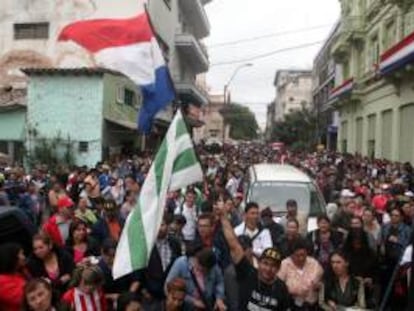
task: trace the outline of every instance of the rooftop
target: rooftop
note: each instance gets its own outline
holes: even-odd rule
[[[25,74],[29,75],[101,75],[106,74],[119,75],[123,75],[122,73],[108,69],[99,67],[92,68],[88,67],[72,68],[55,68],[52,67],[48,68],[25,68],[21,69]]]

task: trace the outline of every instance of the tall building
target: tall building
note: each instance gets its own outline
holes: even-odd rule
[[[414,163],[414,135],[412,135],[412,126],[414,119],[413,61],[414,57],[414,5],[412,0],[373,0],[367,1],[343,0],[341,4],[341,17],[338,30],[332,44],[331,53],[337,65],[335,87],[330,94],[331,99],[339,111],[340,125],[338,142],[341,152],[359,153],[365,156],[387,159],[404,162],[409,161]]]
[[[339,27],[339,23],[335,25],[328,38],[317,55],[314,60],[312,73],[313,77],[313,107],[315,108],[318,118],[318,132],[319,142],[325,145],[330,150],[337,150],[337,136],[339,121],[339,114],[335,107],[332,103],[330,95],[335,85],[336,64],[331,54],[331,50],[334,38],[336,38]]]
[[[207,72],[209,67],[209,60],[206,47],[201,40],[210,34],[210,24],[205,10],[204,5],[211,1],[201,0],[154,0],[149,2],[151,14],[155,29],[160,39],[164,44],[170,70],[180,102],[185,105],[192,104],[200,106],[208,103],[208,96],[202,85],[197,82],[197,75]]]
[[[274,107],[275,111],[274,113],[275,121],[282,121],[286,115],[302,108],[310,108],[312,101],[312,72],[304,70],[278,70],[275,77],[274,84],[276,91],[275,105]]]

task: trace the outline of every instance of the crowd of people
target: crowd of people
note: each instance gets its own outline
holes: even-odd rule
[[[181,190],[169,193],[161,226],[146,268],[116,280],[111,273],[117,245],[125,221],[135,204],[151,164],[151,153],[99,163],[94,168],[62,166],[53,173],[44,165],[35,168],[29,174],[19,167],[3,167],[0,172],[0,208],[17,207],[37,229],[29,249],[12,241],[0,244],[0,310],[14,311],[21,310],[43,311],[60,310],[93,311],[128,310],[231,310],[330,310],[376,310],[382,306],[391,310],[405,310],[410,303],[412,248],[412,228],[414,217],[414,172],[411,165],[327,152],[307,153],[278,152],[264,145],[252,143],[226,147],[222,152],[213,154],[200,145],[196,147],[205,175],[204,181]],[[246,201],[244,179],[249,165],[262,162],[291,164],[306,172],[315,180],[327,202],[326,213],[317,215],[317,229],[309,232],[298,219],[298,211],[302,208],[293,196],[286,203],[286,214],[277,219],[270,208]]]

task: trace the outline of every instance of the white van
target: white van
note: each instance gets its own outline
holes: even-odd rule
[[[306,174],[294,167],[289,165],[269,164],[258,164],[250,167],[245,182],[245,194],[246,202],[257,202],[262,210],[269,206],[273,212],[276,221],[286,214],[286,202],[290,199],[294,199],[298,204],[298,212],[301,217],[305,217],[307,222],[307,230],[310,231],[316,229],[316,217],[321,214],[326,213],[326,205],[322,193],[314,181]]]

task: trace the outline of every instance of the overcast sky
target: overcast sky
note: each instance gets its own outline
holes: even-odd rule
[[[241,64],[250,62],[249,61],[221,66],[215,64],[240,60],[277,50],[325,40],[339,17],[340,7],[338,0],[213,0],[206,8],[211,26],[211,35],[205,42],[208,46],[211,66],[207,78],[212,93],[222,93],[224,84],[227,83],[235,69]],[[309,47],[276,54],[268,57],[250,61],[253,65],[240,71],[230,86],[231,94],[234,101],[245,103],[254,111],[260,125],[264,127],[266,119],[266,106],[275,98],[275,89],[272,84],[277,69],[311,69],[313,60],[321,46],[319,44]],[[281,35],[254,41],[219,47],[214,45],[232,41],[240,40],[277,33],[290,32],[294,30],[301,30],[300,32]]]

